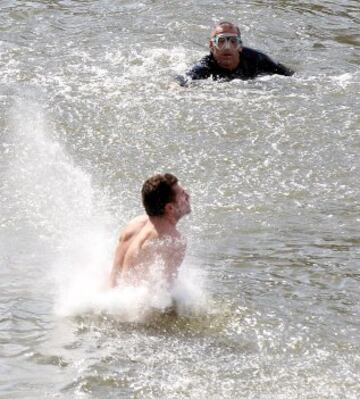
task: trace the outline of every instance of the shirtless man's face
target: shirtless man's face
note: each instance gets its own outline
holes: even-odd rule
[[[240,57],[241,47],[229,44],[219,49],[211,39],[209,43],[210,50],[219,66],[230,71],[235,70],[238,66],[240,61]],[[217,26],[215,30],[212,33],[212,39],[216,36],[220,35],[220,36],[224,35],[227,36],[232,35],[236,38],[239,34],[235,26],[225,24]]]
[[[177,183],[172,188],[175,194],[175,200],[171,203],[173,206],[173,211],[174,217],[178,220],[182,217],[191,212],[190,199],[190,197],[186,190],[181,186]]]

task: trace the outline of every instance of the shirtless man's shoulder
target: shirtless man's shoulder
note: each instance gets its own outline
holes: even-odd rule
[[[159,235],[147,215],[143,215],[135,218],[127,225],[121,233],[119,240],[120,243],[128,243],[129,249],[133,248],[133,249],[137,250],[141,249],[143,245],[149,241],[159,238]]]
[[[136,234],[145,226],[149,219],[150,218],[146,215],[140,215],[131,220],[125,228],[121,232],[119,240],[122,241],[126,241],[130,239]]]

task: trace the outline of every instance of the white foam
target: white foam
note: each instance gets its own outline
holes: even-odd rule
[[[56,133],[55,129],[42,106],[34,98],[37,93],[28,92],[22,100],[15,102],[10,117],[11,123],[8,143],[11,156],[6,177],[7,195],[17,217],[21,221],[25,220],[44,235],[59,239],[75,232],[77,226],[87,224],[89,220],[95,216],[95,192],[92,186],[91,177],[85,173],[76,165],[60,143],[55,139]]]
[[[196,312],[204,312],[207,304],[207,295],[204,286],[204,280],[196,269],[188,265],[184,265],[180,270],[178,278],[173,287],[169,289],[167,283],[163,278],[161,267],[152,266],[152,272],[149,278],[136,285],[120,282],[118,286],[112,289],[107,287],[108,271],[104,268],[96,268],[89,264],[84,268],[78,268],[77,272],[67,276],[62,276],[66,278],[59,281],[59,291],[56,306],[56,313],[61,316],[74,316],[89,313],[100,314],[104,313],[116,316],[123,321],[133,322],[145,320],[153,312],[165,312],[175,304],[178,314],[186,314]]]

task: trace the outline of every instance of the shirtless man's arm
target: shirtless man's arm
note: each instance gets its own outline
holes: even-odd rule
[[[123,263],[124,253],[125,253],[124,249],[124,245],[125,239],[123,233],[122,233],[119,238],[117,247],[116,248],[113,263],[111,272],[110,277],[110,287],[113,288],[116,286],[117,277],[122,267]]]
[[[119,239],[118,244],[116,248],[115,253],[112,269],[110,276],[110,287],[112,288],[116,286],[117,278],[118,275],[123,273],[124,263],[125,256],[130,245],[132,239],[144,226],[149,219],[147,215],[142,215],[133,219],[126,227],[122,232]]]
[[[178,270],[182,263],[185,256],[186,248],[186,242],[180,235],[176,237],[171,237],[165,238],[164,243],[166,245],[160,245],[161,249],[158,253],[159,253],[164,263],[165,267],[164,274],[166,279],[168,283],[172,284],[176,279],[178,274]]]

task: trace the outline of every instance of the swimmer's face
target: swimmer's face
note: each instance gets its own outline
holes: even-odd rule
[[[191,212],[190,199],[190,197],[186,190],[180,185],[177,182],[172,188],[175,195],[175,198],[172,204],[174,206],[172,207],[173,211],[174,217],[178,220],[182,217]]]
[[[239,33],[236,27],[232,25],[225,25],[220,25],[215,28],[211,35],[211,38],[209,42],[209,47],[218,65],[223,68],[231,71],[236,69],[238,67],[240,60],[241,45],[235,40],[230,39],[232,35],[235,38],[239,36]],[[217,46],[216,43],[221,37],[224,37],[225,45],[221,46]]]

